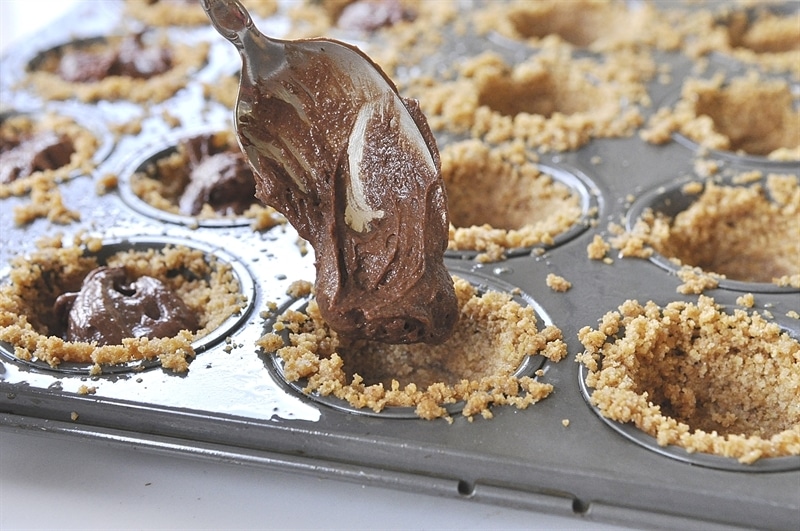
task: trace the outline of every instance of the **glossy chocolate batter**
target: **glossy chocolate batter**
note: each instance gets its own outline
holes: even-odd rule
[[[133,78],[149,78],[167,71],[172,67],[172,55],[168,49],[157,46],[147,46],[143,43],[141,34],[137,34],[126,37],[116,46],[110,44],[100,47],[76,48],[70,49],[64,53],[60,59],[56,73],[65,81],[86,83],[99,81],[109,76],[125,76]]]
[[[38,171],[57,169],[69,163],[72,155],[75,151],[72,141],[51,131],[43,131],[32,135],[27,135],[14,138],[0,138],[0,183],[7,184],[17,179],[26,177]]]
[[[287,52],[288,67],[273,72],[269,82],[242,88],[237,113],[239,138],[257,174],[257,197],[282,213],[315,249],[317,274],[315,292],[322,317],[338,333],[349,338],[364,338],[388,343],[441,342],[449,337],[459,316],[452,280],[442,260],[448,241],[448,212],[438,150],[429,126],[416,101],[399,98],[393,84],[378,70],[363,75],[383,76],[393,90],[374,89],[376,85],[355,75],[342,75],[342,64],[353,59],[339,47],[325,41],[308,41]]]
[[[252,170],[237,146],[227,150],[214,147],[210,136],[204,135],[187,140],[183,144],[189,160],[189,181],[179,200],[179,208],[185,215],[196,215],[201,212],[204,204],[208,204],[219,214],[243,214],[255,201],[255,178]]]
[[[150,339],[172,337],[182,330],[196,331],[199,327],[197,317],[186,305],[178,295],[156,278],[143,276],[130,283],[123,268],[98,267],[87,275],[79,292],[61,294],[55,302],[55,313],[66,326],[66,340],[74,342],[95,342],[99,345],[112,345],[121,344],[123,339],[146,337]]]

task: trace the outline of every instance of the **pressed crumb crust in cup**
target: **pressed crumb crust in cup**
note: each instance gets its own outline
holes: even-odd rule
[[[103,250],[103,241],[97,238],[76,237],[75,245],[65,247],[59,238],[43,239],[38,242],[38,249],[29,255],[12,258],[8,280],[0,288],[0,340],[11,345],[17,358],[28,361],[39,360],[56,368],[63,362],[93,364],[92,373],[100,373],[102,365],[158,358],[163,368],[184,373],[195,353],[192,342],[211,332],[229,317],[243,308],[245,302],[238,282],[229,266],[217,262],[202,251],[186,247],[169,245],[159,248],[122,250],[109,257],[101,264],[96,254]],[[60,327],[54,311],[54,304],[59,295],[78,291],[84,278],[99,265],[124,268],[129,278],[148,276],[158,279],[174,291],[197,317],[200,328],[194,333],[185,330],[170,338],[125,338],[120,345],[99,346],[95,343],[67,341],[55,333]]]
[[[517,140],[542,152],[561,152],[580,148],[595,138],[630,137],[644,120],[638,104],[649,104],[649,97],[644,83],[655,73],[655,64],[650,57],[620,52],[600,63],[589,58],[573,58],[567,49],[542,49],[524,61],[511,65],[494,52],[487,52],[472,56],[455,66],[455,74],[451,80],[436,80],[422,77],[410,83],[409,92],[419,100],[433,130],[465,134],[493,143]]]
[[[586,351],[577,358],[589,369],[585,384],[592,389],[590,402],[606,418],[623,423],[631,423],[654,438],[659,446],[676,445],[691,453],[700,452],[733,458],[748,465],[762,458],[800,455],[800,344],[779,326],[756,313],[737,309],[728,314],[709,297],[700,295],[697,303],[673,302],[662,308],[651,301],[643,305],[632,299],[605,315],[596,329],[584,326],[578,335]]]
[[[680,19],[679,27],[684,36],[684,52],[696,59],[714,53],[773,72],[788,72],[796,76],[800,76],[800,10],[793,6],[794,2],[752,2],[751,9],[722,9],[722,13],[709,10],[700,10]]]
[[[480,252],[476,258],[480,262],[500,261],[508,250],[530,247],[536,245],[552,245],[556,236],[565,232],[578,222],[583,214],[579,194],[544,172],[532,161],[521,143],[492,148],[475,139],[447,145],[441,152],[442,172],[448,198],[448,208],[451,224],[448,249],[455,251],[471,250]]]
[[[129,15],[151,26],[200,26],[208,24],[209,19],[198,0],[125,0],[125,9]],[[276,13],[278,8],[278,0],[247,0],[247,8],[253,15],[268,17]]]
[[[546,46],[554,42],[565,43],[572,46],[599,51],[610,51],[647,45],[663,49],[675,49],[680,45],[681,36],[655,8],[648,4],[638,5],[633,8],[624,2],[589,0],[571,0],[567,2],[560,0],[513,0],[509,2],[488,2],[474,13],[474,22],[479,33],[494,31],[510,39],[523,41],[534,46]]]
[[[748,186],[732,186],[716,184],[712,181],[684,185],[686,192],[702,191],[690,206],[673,217],[648,209],[636,220],[631,230],[622,232],[611,239],[611,243],[624,256],[650,258],[655,250],[679,266],[697,268],[720,277],[744,282],[771,283],[780,286],[800,287],[800,182],[797,175],[768,174],[765,179],[760,172],[749,172],[738,175],[736,179],[743,184],[750,180],[760,181]]]
[[[683,84],[680,99],[673,107],[662,107],[649,120],[645,129],[639,133],[642,138],[651,143],[662,144],[671,140],[673,133],[679,134],[705,148],[731,152],[737,155],[759,156],[778,161],[800,161],[800,113],[797,109],[798,97],[784,79],[764,79],[755,72],[749,74],[726,81],[722,74],[709,79],[687,79]]]
[[[419,417],[426,419],[444,418],[451,420],[446,405],[464,402],[461,413],[470,420],[476,413],[491,419],[491,406],[510,405],[523,409],[549,395],[554,387],[550,384],[540,382],[530,376],[514,376],[526,356],[541,355],[555,363],[566,357],[566,345],[561,338],[561,331],[553,325],[538,329],[536,315],[532,307],[519,304],[508,294],[492,291],[481,293],[465,279],[453,277],[460,310],[459,321],[452,337],[441,345],[390,345],[372,342],[349,342],[338,336],[320,317],[314,299],[309,302],[305,312],[290,310],[278,317],[272,332],[263,336],[257,343],[266,353],[273,353],[282,360],[284,377],[289,382],[305,379],[307,383],[304,392],[339,398],[354,408],[368,408],[378,413],[388,407],[413,407]]]

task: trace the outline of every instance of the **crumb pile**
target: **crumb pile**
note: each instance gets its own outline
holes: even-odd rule
[[[800,455],[800,343],[756,313],[750,314],[740,309],[726,314],[710,297],[700,296],[697,303],[672,302],[662,309],[651,301],[644,305],[628,300],[616,311],[607,313],[596,330],[586,327],[580,330],[579,337],[586,350],[578,359],[588,367],[586,383],[592,390],[591,402],[607,418],[635,426],[655,438],[659,446],[677,445],[691,452],[705,452],[738,459],[741,463],[751,463],[761,458],[794,455]]]
[[[680,264],[739,281],[770,283],[786,286],[800,287],[800,184],[796,175],[769,174],[763,181],[747,186],[723,186],[710,181],[703,186],[696,182],[688,186],[692,189],[702,189],[702,193],[688,208],[673,217],[649,209],[637,220],[631,232],[622,234],[612,240],[612,244],[625,256],[649,257],[654,250]],[[757,171],[749,176],[762,179]]]
[[[492,148],[475,139],[447,145],[441,152],[442,174],[447,191],[451,226],[448,248],[452,250],[479,250],[478,261],[485,262],[500,260],[508,249],[531,247],[538,244],[551,245],[556,237],[578,222],[582,214],[579,196],[567,186],[542,171],[526,154],[524,147],[518,143]]]
[[[528,376],[518,377],[514,375],[525,357],[540,354],[554,362],[560,361],[567,353],[558,328],[550,325],[539,330],[533,309],[515,302],[510,295],[492,291],[481,293],[467,281],[454,277],[461,316],[452,337],[441,345],[389,345],[370,342],[347,343],[330,330],[319,315],[314,300],[310,301],[305,312],[289,311],[279,317],[272,333],[267,334],[257,343],[265,352],[274,353],[283,360],[285,379],[291,382],[306,379],[305,392],[340,398],[355,408],[370,408],[377,412],[391,406],[414,407],[418,416],[427,419],[450,417],[445,406],[463,401],[462,414],[469,418],[477,414],[491,419],[491,405],[511,405],[523,409],[549,395],[554,387]],[[288,344],[280,333],[288,331]]]
[[[12,345],[16,356],[26,360],[38,359],[56,368],[62,362],[94,364],[93,372],[99,372],[103,364],[115,364],[144,359],[159,358],[162,366],[177,372],[185,372],[194,353],[191,343],[215,329],[226,319],[243,308],[244,300],[238,282],[229,266],[217,262],[200,251],[182,247],[120,251],[103,262],[110,267],[123,267],[129,278],[137,278],[145,275],[159,279],[176,293],[197,316],[200,328],[195,334],[184,331],[174,337],[157,339],[133,338],[123,340],[122,344],[101,346],[91,343],[65,341],[59,334],[62,325],[57,320],[53,305],[60,294],[80,291],[81,283],[88,273],[100,265],[96,254],[103,248],[102,241],[96,238],[76,239],[75,245],[64,246],[59,238],[38,241],[38,249],[28,257],[19,256],[12,260],[9,284],[0,287],[0,339]]]

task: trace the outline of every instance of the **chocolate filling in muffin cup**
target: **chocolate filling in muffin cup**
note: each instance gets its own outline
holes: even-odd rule
[[[240,148],[232,131],[210,129],[202,131],[180,132],[156,146],[152,145],[141,150],[121,173],[120,193],[124,201],[137,212],[160,221],[205,228],[252,225],[259,229],[269,228],[284,221],[273,208],[262,205],[255,196],[255,177]]]
[[[268,334],[258,342],[266,356],[265,363],[276,379],[293,392],[340,411],[386,418],[448,418],[454,414],[491,416],[489,406],[513,405],[524,408],[549,395],[553,387],[537,380],[545,374],[545,357],[556,363],[566,355],[566,345],[560,340],[561,335],[544,310],[533,298],[501,280],[463,271],[453,271],[461,309],[461,317],[453,338],[440,345],[389,345],[377,343],[347,343],[326,327],[313,309],[314,303],[310,296],[296,298],[275,312],[275,316],[265,323]],[[292,332],[293,321],[308,323],[317,343],[297,358],[297,337],[308,346],[309,336]],[[318,366],[307,374],[297,374],[309,362]],[[485,312],[469,312],[484,305]]]
[[[185,372],[194,356],[213,347],[236,330],[246,319],[254,304],[255,284],[247,268],[224,250],[178,238],[142,236],[113,240],[88,239],[69,248],[56,241],[44,242],[30,256],[15,259],[0,291],[0,355],[34,370],[93,375],[132,372],[160,365],[175,372]],[[127,337],[118,335],[117,322],[128,318],[134,319],[129,323],[122,323],[123,332],[128,325],[139,332]],[[192,330],[181,329],[189,322]],[[149,336],[142,329],[154,331]]]
[[[476,141],[465,141],[444,148],[442,152],[442,172],[448,197],[448,205],[451,227],[447,256],[474,259],[483,262],[499,261],[507,257],[531,254],[537,249],[544,250],[555,248],[574,238],[586,230],[598,213],[600,193],[596,185],[584,174],[571,168],[558,167],[530,162],[512,162],[499,152],[491,149]]]
[[[143,32],[114,36],[98,36],[79,39],[59,45],[38,53],[28,61],[26,83],[33,87],[42,97],[52,100],[67,100],[76,99],[83,102],[112,101],[125,100],[140,103],[162,102],[174,96],[177,91],[185,87],[190,75],[197,72],[207,63],[210,43],[204,41],[193,43],[174,42],[161,32]]]
[[[726,308],[702,295],[697,303],[673,302],[661,308],[650,302],[643,306],[633,301],[625,302],[616,314],[608,313],[596,330],[582,329],[579,336],[587,350],[580,355],[579,386],[589,406],[608,426],[628,440],[658,454],[698,466],[743,472],[774,472],[800,469],[800,368],[798,364],[800,328],[796,319],[764,313],[769,319],[743,308]]]
[[[776,293],[800,291],[800,219],[798,215],[800,193],[798,175],[770,174],[765,176],[760,172],[741,173],[726,182],[681,181],[653,189],[639,196],[629,210],[626,218],[627,232],[652,252],[650,261],[669,272],[677,273],[686,268],[698,268],[717,279],[719,288],[747,292]]]
[[[6,110],[0,113],[0,198],[9,195],[22,195],[30,191],[37,177],[49,179],[55,184],[81,175],[88,175],[108,157],[115,144],[111,134],[100,119],[91,111],[67,105],[56,105],[48,111],[20,109]]]

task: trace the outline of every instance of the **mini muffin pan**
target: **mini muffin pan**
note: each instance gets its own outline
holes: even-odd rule
[[[680,448],[659,447],[650,436],[602,418],[589,403],[583,366],[573,360],[584,350],[576,334],[630,298],[645,302],[696,301],[697,296],[677,292],[682,282],[666,258],[620,258],[612,248],[605,261],[588,259],[587,248],[597,234],[610,241],[609,223],[625,225],[650,206],[671,214],[690,203],[679,185],[702,180],[698,162],[713,162],[721,179],[752,171],[800,175],[797,161],[781,163],[758,157],[705,150],[677,137],[662,145],[649,144],[636,134],[622,138],[595,138],[576,151],[540,153],[540,167],[578,192],[585,217],[551,246],[510,252],[499,262],[479,263],[472,252],[447,253],[447,268],[478,285],[511,292],[536,309],[540,321],[560,328],[570,355],[557,364],[545,359],[519,369],[527,373],[542,368],[541,380],[555,386],[552,395],[528,408],[495,407],[492,420],[466,418],[454,413],[453,422],[421,420],[406,411],[364,412],[304,392],[282,378],[279,362],[254,344],[269,329],[271,312],[304,304],[286,293],[293,281],[314,279],[314,252],[288,224],[258,231],[243,223],[195,223],[162,217],[139,205],[127,187],[131,172],[172,147],[184,131],[230,129],[233,111],[205,94],[203,85],[232,74],[240,64],[234,49],[209,27],[170,28],[171,36],[186,42],[211,42],[207,63],[166,101],[142,105],[120,101],[50,103],[24,88],[26,62],[47,50],[72,39],[141,30],[141,24],[124,18],[125,3],[85,2],[49,29],[8,51],[0,66],[1,112],[41,112],[65,107],[104,122],[113,149],[95,171],[57,184],[67,207],[80,213],[80,220],[62,227],[40,218],[25,226],[15,226],[12,211],[31,201],[26,196],[0,199],[0,282],[9,283],[11,259],[34,251],[37,239],[62,234],[66,243],[81,233],[100,237],[112,246],[179,244],[199,249],[232,265],[249,305],[204,341],[186,373],[176,374],[153,364],[92,375],[83,368],[59,370],[15,358],[9,344],[0,348],[0,425],[4,429],[45,430],[129,446],[282,469],[581,518],[650,528],[705,527],[795,528],[800,518],[800,456],[763,459],[749,466],[718,456],[688,454]],[[652,106],[641,108],[645,118],[673,101],[686,77],[741,76],[754,66],[716,53],[699,74],[694,59],[677,50],[652,52],[656,61],[671,73],[646,84]],[[754,293],[754,311],[773,316],[792,337],[800,336],[800,319],[786,316],[800,310],[799,288],[721,281],[718,288],[704,292],[725,308],[735,308],[743,292]],[[439,72],[462,55],[490,49],[519,60],[537,52],[531,45],[492,33],[479,37],[447,32],[441,48],[442,63],[429,56],[420,67]],[[279,36],[289,26],[283,14],[256,23],[264,33]],[[546,284],[549,273],[573,283],[569,290],[557,293]],[[769,73],[789,82],[797,96],[800,86],[791,73]],[[97,186],[118,175],[118,186],[100,195]],[[459,138],[448,132],[440,136],[440,147]],[[369,52],[370,36],[352,34]],[[167,114],[180,122],[179,128],[164,118]]]

